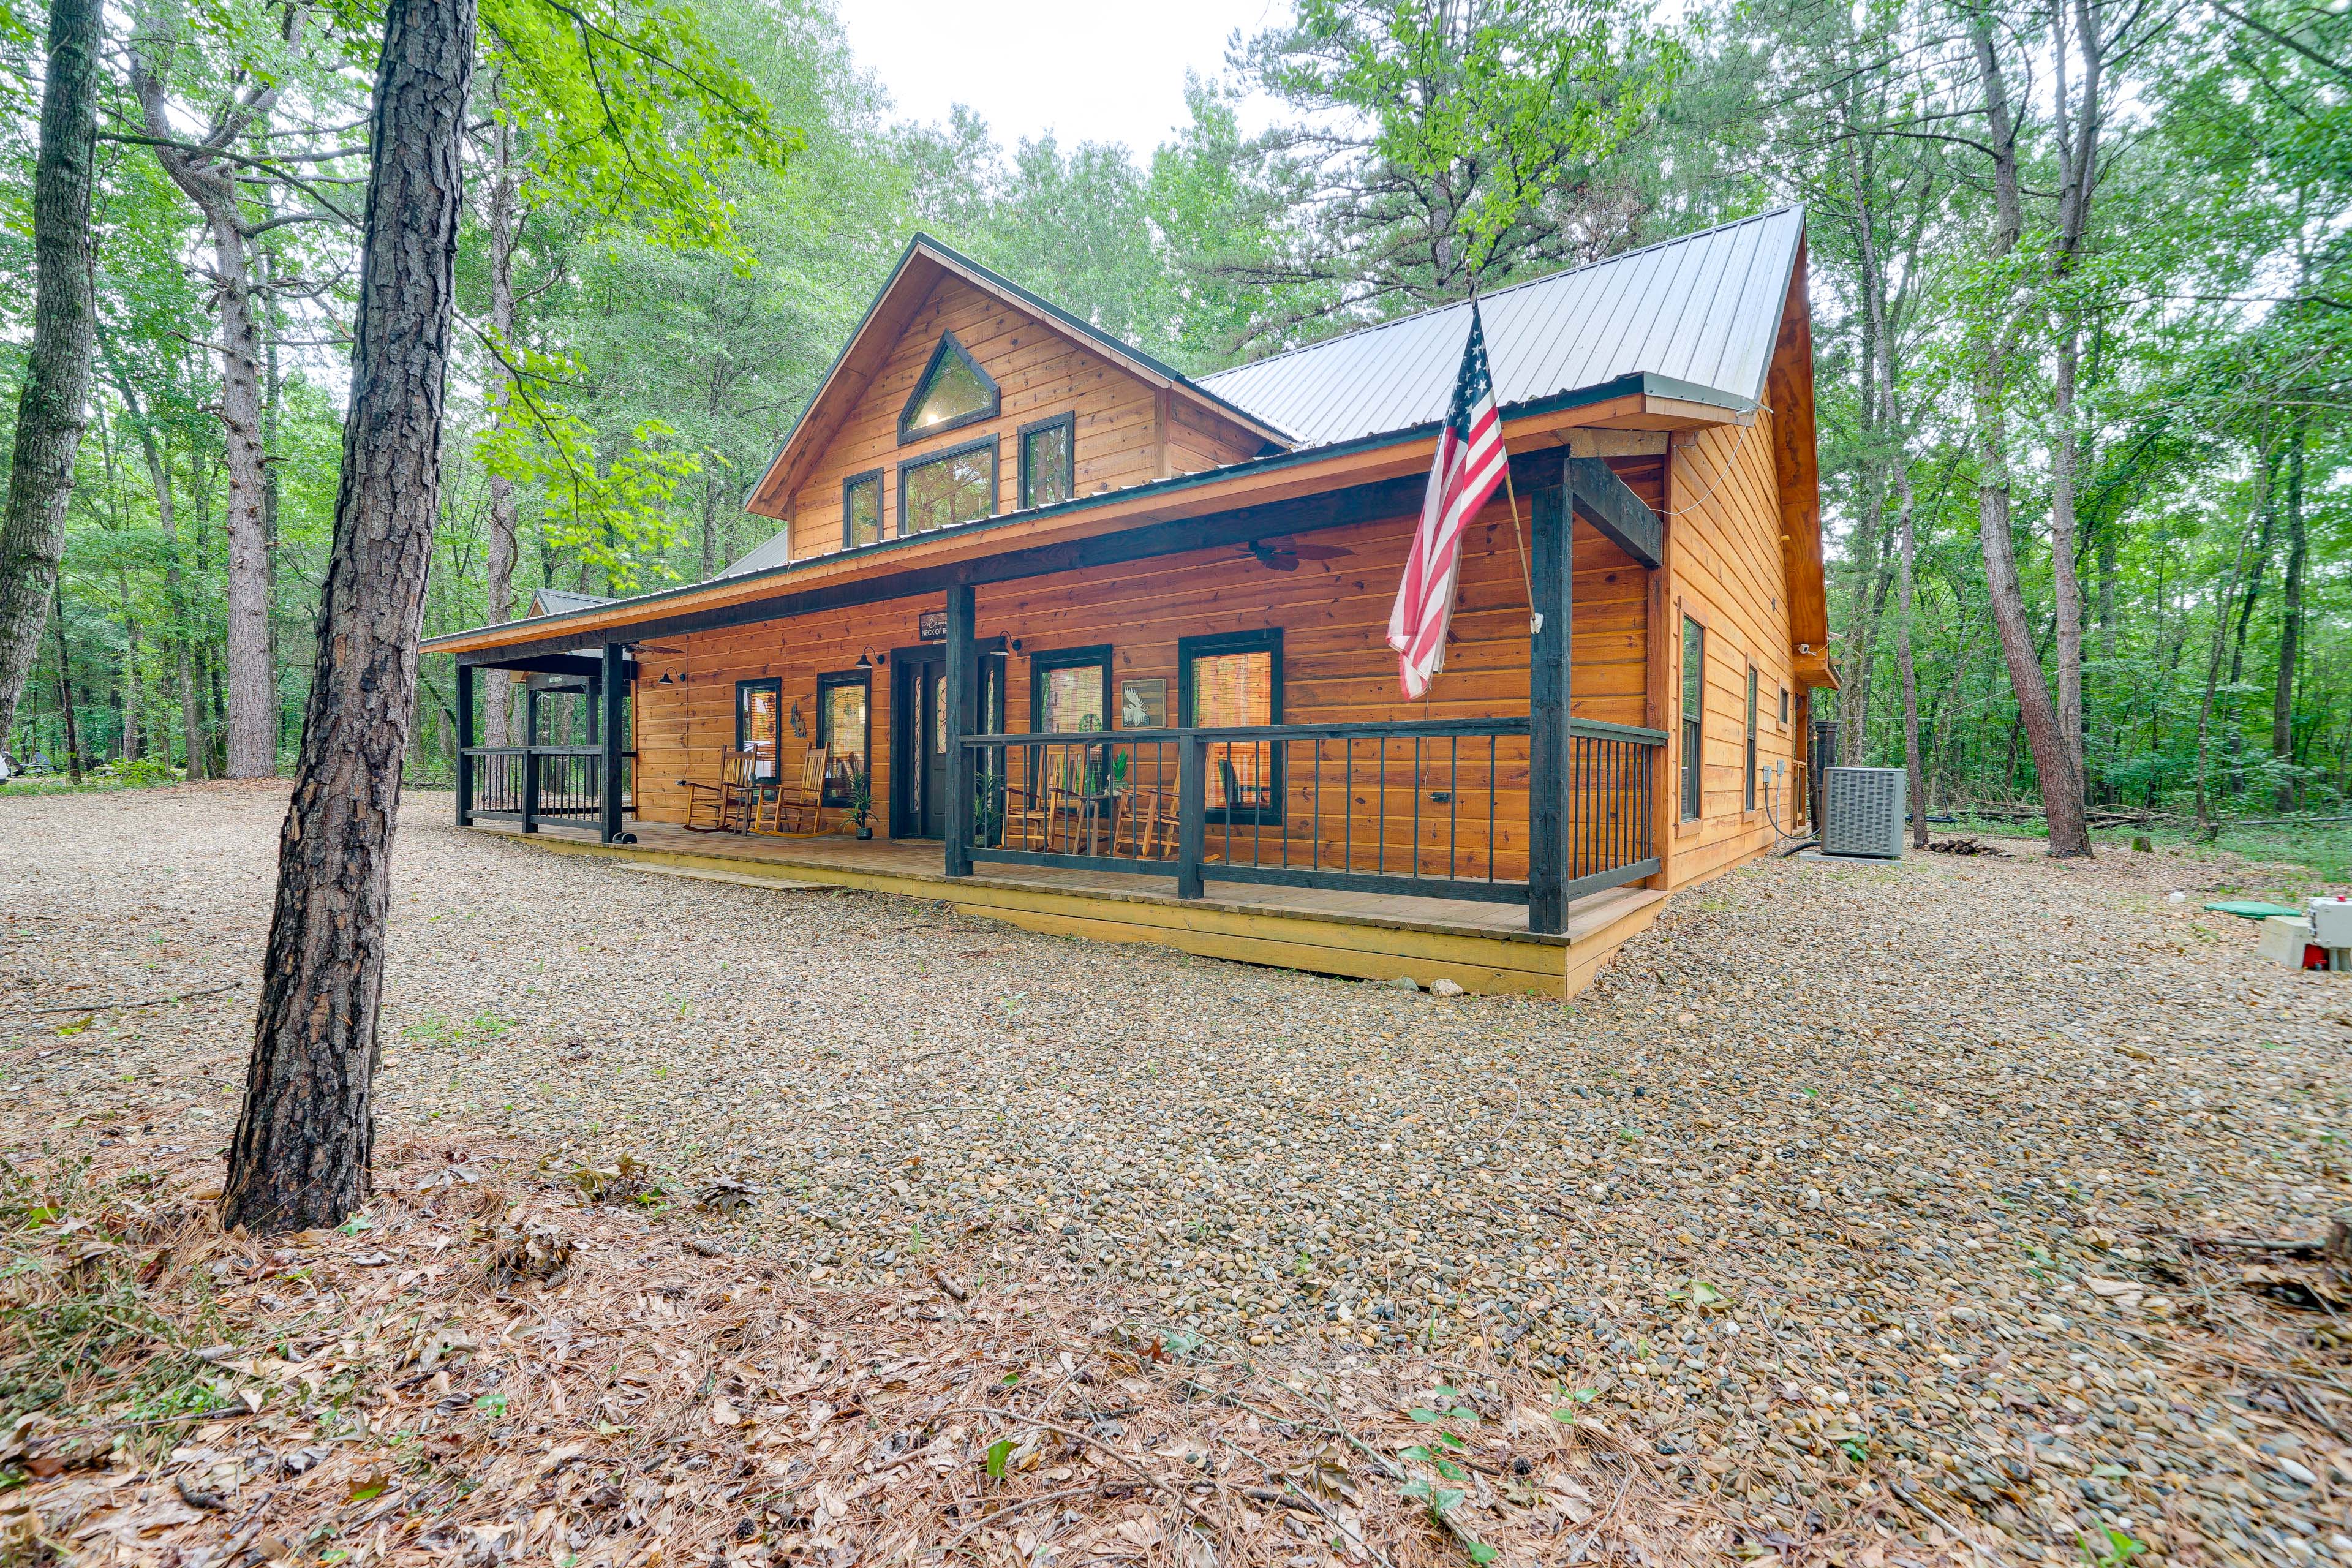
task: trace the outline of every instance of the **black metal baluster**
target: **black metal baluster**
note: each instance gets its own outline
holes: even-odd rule
[[[1459,734],[1449,736],[1448,842],[1447,877],[1450,881],[1457,877],[1456,858],[1458,842],[1459,752]]]

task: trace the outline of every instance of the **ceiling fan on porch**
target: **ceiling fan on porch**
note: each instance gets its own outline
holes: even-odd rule
[[[1238,547],[1267,569],[1285,573],[1296,571],[1302,561],[1329,561],[1352,555],[1355,552],[1342,547],[1299,544],[1286,545],[1262,541],[1251,541]]]

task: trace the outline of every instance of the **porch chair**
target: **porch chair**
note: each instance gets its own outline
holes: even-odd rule
[[[1178,802],[1173,792],[1160,787],[1137,786],[1129,790],[1123,804],[1120,826],[1132,856],[1139,859],[1164,858],[1175,853],[1179,817]],[[1113,847],[1114,856],[1121,851],[1116,841]]]
[[[687,831],[703,833],[748,831],[757,802],[757,787],[753,779],[754,752],[745,749],[722,752],[719,779],[715,784],[686,779],[677,781],[688,793],[688,816],[684,826]]]
[[[788,837],[815,837],[829,831],[823,821],[824,790],[827,753],[822,747],[806,748],[797,784],[787,784],[780,780],[771,792],[763,791],[755,810],[751,831],[767,836]]]
[[[1004,847],[1019,850],[1050,850],[1054,810],[1050,791],[1041,786],[1034,775],[1036,759],[1033,757],[1029,779],[1017,784],[1008,780],[1003,786],[1003,812],[1001,837]]]

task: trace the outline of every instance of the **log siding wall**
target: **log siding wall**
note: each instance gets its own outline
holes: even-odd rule
[[[1686,612],[1706,626],[1700,817],[1688,824],[1668,819],[1669,885],[1678,887],[1711,878],[1772,847],[1774,814],[1782,827],[1790,826],[1795,764],[1804,756],[1796,703],[1787,724],[1780,720],[1779,691],[1795,688],[1771,414],[1759,411],[1753,427],[1717,426],[1677,437],[1671,450],[1672,546],[1665,593],[1666,631],[1678,673],[1680,624]],[[1758,810],[1743,810],[1747,671],[1751,662],[1759,671],[1759,765],[1768,775],[1759,784]],[[1679,679],[1664,692],[1671,780],[1681,765]],[[1768,776],[1774,763],[1786,763],[1777,787]]]
[[[1018,457],[1013,439],[1020,426],[1064,412],[1075,415],[1075,493],[1085,495],[1231,463],[1257,454],[1258,438],[1182,398],[1172,398],[1015,307],[950,276],[934,284],[815,464],[793,492],[789,507],[792,559],[798,560],[842,549],[842,485],[845,478],[878,468],[884,471],[884,538],[900,536],[899,466],[989,437],[999,444],[997,510],[1018,509]],[[898,422],[943,332],[950,331],[1000,388],[999,415],[901,446]]]

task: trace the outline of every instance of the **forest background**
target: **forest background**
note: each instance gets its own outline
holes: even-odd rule
[[[460,361],[426,634],[520,615],[539,587],[613,595],[709,577],[767,534],[740,503],[912,232],[924,229],[1114,333],[1194,374],[1792,201],[1808,207],[1834,648],[1845,760],[1912,766],[1936,814],[2017,815],[2055,781],[2102,820],[2254,821],[2339,815],[2352,783],[2352,7],[2297,0],[1744,1],[1657,16],[1622,0],[1309,0],[1191,87],[1189,125],[1157,148],[999,140],[972,114],[909,124],[814,0],[601,1],[487,13],[460,265]],[[99,362],[53,616],[6,750],[20,768],[139,784],[286,769],[305,698],[337,485],[372,42],[364,7],[190,0],[110,11],[95,211]],[[12,417],[31,326],[30,211],[42,67],[40,15],[0,2],[1,417]],[[426,660],[409,780],[446,781],[453,746],[451,670]],[[1270,129],[1245,132],[1243,103],[1277,106]],[[572,40],[510,36],[529,17]]]

